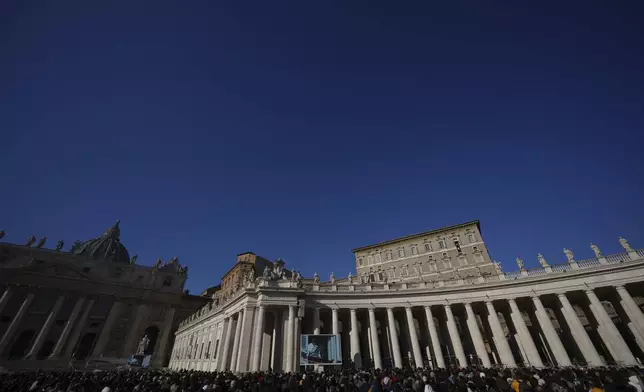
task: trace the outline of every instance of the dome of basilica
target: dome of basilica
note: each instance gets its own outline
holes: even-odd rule
[[[106,261],[120,263],[129,263],[130,259],[129,254],[126,248],[120,241],[120,237],[119,220],[115,225],[109,229],[100,237],[89,240],[73,247],[71,251],[73,254],[90,258],[97,261]]]

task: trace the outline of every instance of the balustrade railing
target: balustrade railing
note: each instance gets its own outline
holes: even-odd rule
[[[608,263],[618,263],[623,262],[630,261],[630,256],[626,253],[622,253],[618,254],[606,256],[606,259]]]
[[[589,268],[602,266],[598,259],[594,258],[580,261],[577,262],[579,268]]]

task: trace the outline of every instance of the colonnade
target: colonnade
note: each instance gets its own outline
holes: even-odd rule
[[[299,371],[300,334],[340,334],[343,347],[343,366],[383,368],[410,366],[445,367],[449,365],[465,366],[473,364],[489,367],[495,365],[514,367],[520,364],[537,367],[581,365],[598,366],[609,364],[636,365],[644,350],[644,315],[626,286],[619,286],[539,294],[535,293],[503,299],[486,297],[485,293],[477,300],[392,306],[379,304],[374,300],[363,306],[340,306],[311,301],[303,312],[297,305],[282,306],[266,305],[261,302],[225,317],[221,324],[222,341],[210,348],[219,350],[218,354],[205,355],[212,365],[197,368],[203,370],[257,371],[271,369],[285,371]],[[195,350],[200,346],[199,335],[182,334],[173,354],[172,368],[195,368],[194,364],[205,359],[203,354]],[[618,327],[598,296],[598,290],[619,302],[620,325],[627,325],[627,330]],[[189,346],[193,354],[185,356]],[[580,307],[586,310],[579,317]],[[250,312],[251,322],[246,316]]]

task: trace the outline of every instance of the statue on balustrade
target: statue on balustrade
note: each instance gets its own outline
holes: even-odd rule
[[[268,266],[266,266],[263,272],[262,278],[265,280],[270,280],[271,278],[271,268]]]
[[[75,240],[70,250],[70,253],[72,253],[83,244],[82,243],[80,240]]]
[[[575,262],[574,261],[574,255],[572,251],[568,249],[564,248],[563,251],[566,256],[569,263]]]
[[[150,340],[147,335],[144,335],[140,342],[139,342],[136,354],[139,355],[143,355],[149,346]]]
[[[549,265],[544,257],[540,252],[537,257],[538,257],[538,261],[540,265],[544,268],[548,267]]]
[[[130,264],[135,265],[138,258],[138,254],[137,254],[133,256],[130,261]]]
[[[162,265],[162,260],[159,258],[157,258],[155,262],[154,268],[159,269]]]
[[[318,274],[316,271],[314,274],[313,280],[315,284],[319,284],[320,283],[320,279]]]
[[[349,284],[352,285],[353,283],[353,276],[351,272],[349,272],[348,275],[347,279]]]
[[[5,232],[4,230],[0,230],[0,239],[1,239],[5,236]]]
[[[62,249],[64,245],[64,241],[61,240],[57,242],[57,247],[56,245],[55,251],[60,252]]]
[[[625,238],[621,237],[619,237],[619,242],[622,247],[628,252],[632,252],[633,250],[628,242]]]
[[[47,238],[46,236],[45,236],[41,238],[36,245],[36,248],[42,248],[42,245],[43,247],[45,243]]]
[[[35,235],[34,237],[33,235],[29,237],[27,242],[25,246],[30,247],[36,240]]]
[[[255,281],[255,272],[254,268],[251,268],[248,272],[246,278],[247,282],[251,282],[251,283]]]
[[[523,260],[521,258],[517,258],[516,261],[517,265],[518,265],[520,270],[523,271],[525,270],[525,268]]]
[[[598,246],[592,243],[591,242],[590,246],[593,251],[594,251],[595,255],[597,258],[602,257],[602,254]]]
[[[501,263],[499,261],[495,261],[493,262],[496,274],[500,275],[503,274]]]
[[[329,281],[331,284],[335,284],[336,280],[333,272],[331,272]]]

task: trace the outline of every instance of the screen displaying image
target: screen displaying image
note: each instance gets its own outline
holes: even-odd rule
[[[340,340],[338,335],[305,335],[301,335],[300,358],[300,365],[334,365],[341,364],[342,360],[340,344]]]

